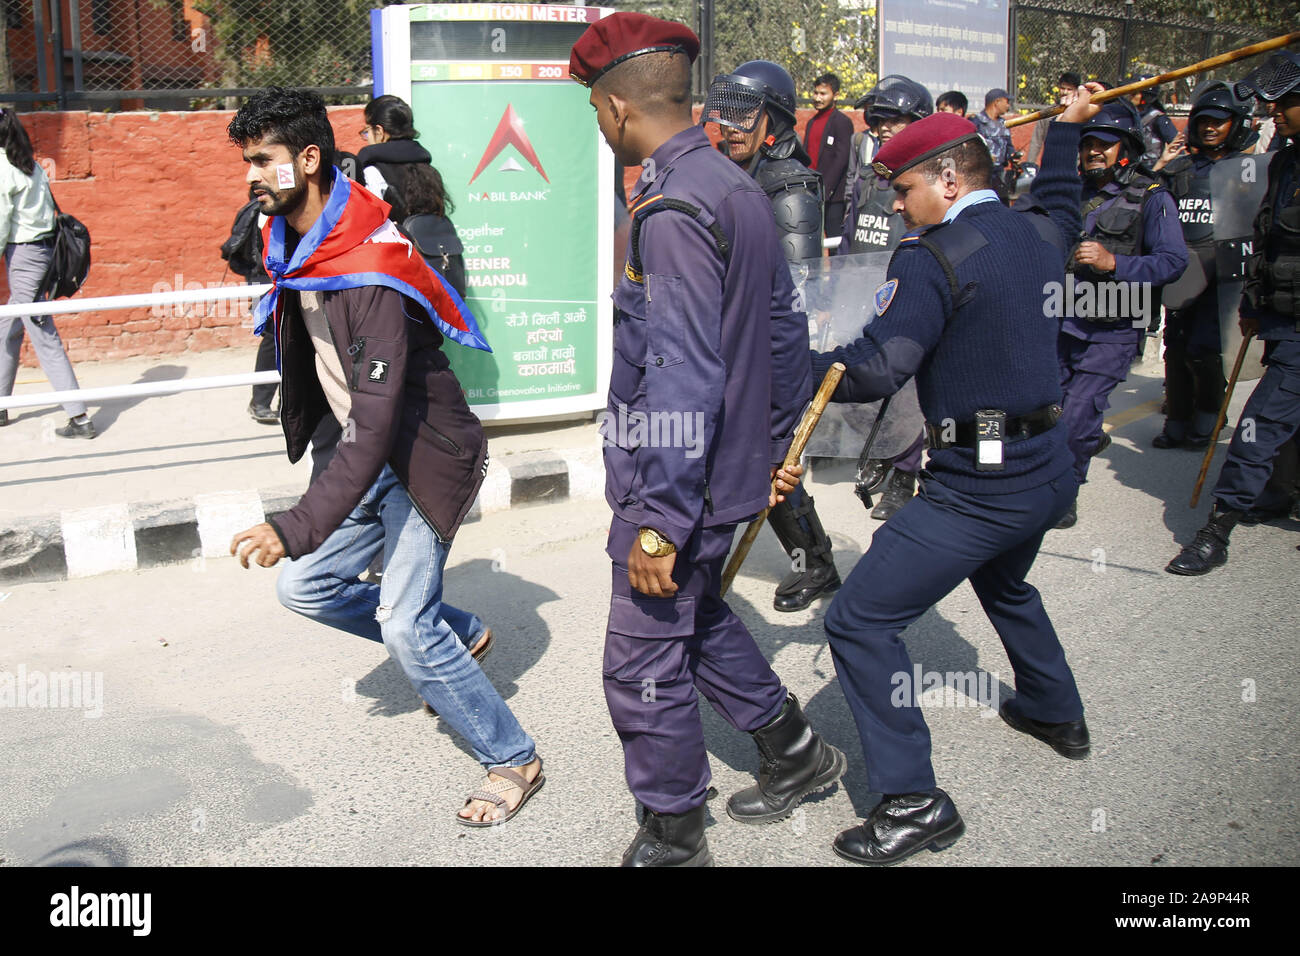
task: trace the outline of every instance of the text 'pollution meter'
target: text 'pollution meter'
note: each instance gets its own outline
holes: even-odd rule
[[[463,245],[468,289],[466,299],[493,351],[489,354],[449,344],[445,350],[475,412],[483,420],[512,420],[571,415],[604,407],[611,360],[614,187],[614,159],[599,134],[586,89],[569,79],[569,49],[591,23],[613,12],[607,8],[499,3],[392,5],[371,11],[376,95],[395,94],[410,103],[420,139],[441,175],[455,210],[449,213]]]

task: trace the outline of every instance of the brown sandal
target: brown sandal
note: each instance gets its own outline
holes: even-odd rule
[[[521,810],[533,794],[540,790],[545,781],[541,760],[538,756],[539,768],[537,777],[530,782],[514,769],[504,767],[490,768],[488,772],[502,778],[488,783],[483,788],[473,791],[466,799],[462,809],[470,803],[477,800],[491,803],[499,807],[507,807],[507,801],[500,795],[511,789],[519,789],[523,794],[517,805],[504,816],[493,820],[476,821],[456,814],[456,818],[459,823],[472,827],[487,827],[499,825],[508,821]]]

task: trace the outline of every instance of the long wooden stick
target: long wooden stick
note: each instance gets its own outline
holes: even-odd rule
[[[1091,103],[1100,104],[1130,93],[1136,92],[1190,75],[1207,71],[1258,54],[1300,42],[1300,31],[1296,31],[1232,51],[1141,81],[1104,91],[1091,97]],[[1004,124],[1009,128],[1051,117],[1062,113],[1067,108],[1060,105],[1008,120]]]
[[[1238,351],[1232,372],[1227,384],[1224,397],[1202,464],[1190,503],[1190,508],[1196,508],[1213,457],[1220,432],[1225,423],[1228,407],[1246,354],[1253,336],[1247,335],[1243,339]]]
[[[812,402],[800,421],[782,467],[788,468],[797,464],[810,437],[846,369],[846,365],[836,362],[828,370]],[[720,593],[725,595],[765,521],[770,508],[765,509],[749,524],[725,569],[722,580]],[[775,478],[771,486],[775,489]]]

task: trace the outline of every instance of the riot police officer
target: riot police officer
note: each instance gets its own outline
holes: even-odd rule
[[[1280,51],[1233,88],[1238,97],[1253,96],[1264,103],[1279,135],[1287,138],[1287,145],[1273,154],[1268,173],[1268,189],[1255,221],[1254,252],[1250,261],[1241,317],[1242,334],[1257,334],[1264,341],[1266,369],[1244,407],[1215,487],[1209,521],[1165,570],[1178,575],[1201,575],[1227,562],[1229,536],[1234,526],[1255,506],[1270,477],[1277,451],[1295,435],[1300,424],[1300,144],[1300,54]]]
[[[782,67],[766,60],[746,61],[731,74],[717,76],[711,84],[701,122],[718,124],[723,136],[721,148],[762,187],[769,199],[787,261],[793,265],[822,257],[823,196],[820,174],[808,168],[809,157],[795,132],[796,89],[794,81]],[[774,609],[786,612],[800,611],[822,594],[839,589],[841,581],[832,559],[832,544],[815,509],[814,500],[800,487],[769,512],[768,520],[791,561],[792,570],[779,582],[774,598]]]
[[[1124,98],[1131,104],[1138,115],[1139,132],[1143,142],[1143,149],[1136,162],[1150,172],[1155,170],[1164,150],[1178,135],[1177,129],[1165,112],[1159,97],[1158,86],[1129,94]],[[1156,74],[1131,75],[1125,81],[1125,85],[1152,79]]]
[[[1102,426],[1110,392],[1125,379],[1139,343],[1158,305],[1158,288],[1180,277],[1187,264],[1187,250],[1170,193],[1136,167],[1145,147],[1130,109],[1108,105],[1083,127],[1079,147],[1079,163],[1083,177],[1082,208],[1083,231],[1070,259],[1071,273],[1058,299],[1047,304],[1061,319],[1058,349],[1063,391],[1063,420],[1075,462],[1075,475],[1080,486],[1085,482],[1091,458],[1107,445]],[[1066,529],[1077,522],[1077,501],[1057,525]]]
[[[1225,392],[1220,328],[1223,314],[1229,307],[1235,319],[1241,291],[1230,275],[1220,277],[1216,254],[1224,237],[1216,237],[1216,221],[1224,218],[1237,197],[1250,195],[1236,186],[1240,171],[1232,161],[1259,139],[1252,123],[1253,101],[1235,95],[1228,83],[1215,82],[1200,90],[1188,118],[1187,141],[1193,152],[1177,157],[1161,170],[1162,180],[1176,201],[1190,263],[1180,278],[1164,289],[1163,302],[1166,312],[1164,340],[1167,413],[1163,429],[1152,442],[1156,448],[1202,449],[1208,444]],[[1232,217],[1249,222],[1245,215]],[[1215,173],[1225,162],[1231,165]]]
[[[837,253],[843,255],[894,250],[907,230],[901,215],[893,210],[893,191],[883,187],[875,173],[868,166],[854,177],[848,189],[848,207]],[[933,100],[925,87],[903,75],[886,75],[854,105],[863,111],[869,133],[877,150],[913,122],[933,113]],[[923,420],[917,415],[914,441],[900,454],[890,460],[864,458],[859,464],[858,494],[867,502],[868,490],[878,485],[892,465],[880,501],[870,513],[875,520],[887,520],[913,497],[924,448]]]

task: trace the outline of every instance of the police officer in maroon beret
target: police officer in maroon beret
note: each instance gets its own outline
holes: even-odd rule
[[[1015,672],[1017,695],[999,708],[1005,722],[1075,760],[1089,754],[1089,737],[1073,675],[1037,590],[1025,581],[1045,533],[1065,513],[1077,489],[1064,429],[1057,426],[1062,392],[1056,370],[1056,323],[1044,317],[1046,288],[1063,282],[1066,251],[1079,230],[1078,124],[1097,110],[1084,94],[1048,132],[1043,168],[1032,188],[1042,209],[1026,215],[1003,206],[991,186],[995,171],[988,150],[971,123],[953,114],[937,113],[912,124],[880,148],[873,168],[892,183],[896,204],[910,230],[891,259],[886,281],[875,293],[875,316],[854,344],[812,357],[814,378],[837,360],[849,367],[832,400],[861,403],[881,399],[914,376],[932,447],[920,492],[880,529],[832,603],[824,621],[838,676],[860,732],[870,790],[883,796],[865,822],[838,835],[833,848],[839,856],[864,864],[892,864],[924,848],[944,849],[960,837],[966,828],[950,796],[936,784],[915,675],[932,668],[911,661],[901,632],[967,579],[1001,639]]]
[[[614,359],[605,424],[641,421],[649,428],[605,428],[606,497],[613,513],[607,549],[613,563],[612,592],[603,663],[604,687],[611,718],[623,744],[627,783],[644,810],[643,823],[623,857],[624,866],[707,865],[712,861],[704,835],[709,769],[697,702],[701,692],[727,722],[754,737],[762,759],[757,783],[729,798],[726,812],[741,823],[769,823],[787,816],[806,794],[835,782],[845,770],[844,754],[823,742],[720,593],[721,576],[736,526],[767,506],[772,472],[782,461],[811,392],[806,315],[793,304],[794,288],[767,197],[755,181],[715,149],[691,115],[690,67],[700,43],[683,25],[620,11],[591,25],[571,50],[571,74],[588,88],[601,132],[621,164],[645,168],[629,205],[633,216],[624,276],[615,290]],[[657,421],[696,422],[699,439],[692,447],[663,447]]]

